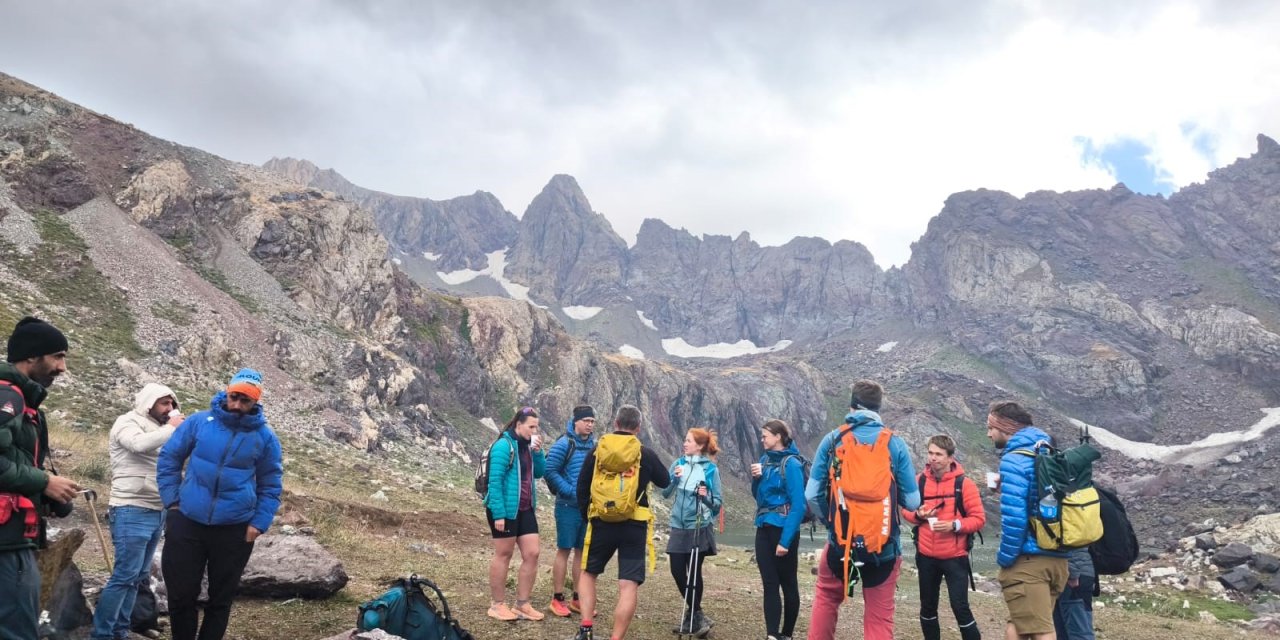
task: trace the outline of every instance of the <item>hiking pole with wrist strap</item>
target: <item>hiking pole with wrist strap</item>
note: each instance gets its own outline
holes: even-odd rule
[[[95,491],[91,489],[86,489],[81,491],[84,495],[90,510],[96,532],[104,557],[108,574],[113,572],[111,559],[108,547],[107,547],[96,509],[96,501],[97,495]]]

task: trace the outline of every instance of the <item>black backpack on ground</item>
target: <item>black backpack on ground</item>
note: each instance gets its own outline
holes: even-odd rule
[[[378,628],[407,640],[476,640],[452,617],[445,596],[433,582],[415,575],[395,581],[386,593],[360,606],[356,625],[359,630],[366,631]]]
[[[130,629],[136,633],[143,634],[150,630],[160,630],[159,619],[156,597],[150,586],[150,577],[138,584],[135,602],[130,619]]]
[[[1117,575],[1126,573],[1137,559],[1140,552],[1139,544],[1132,525],[1127,517],[1126,510],[1115,492],[1095,485],[1100,498],[1101,515],[1103,523],[1103,536],[1088,547],[1095,571],[1099,575]]]

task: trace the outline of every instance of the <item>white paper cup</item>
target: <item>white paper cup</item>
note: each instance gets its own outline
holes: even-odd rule
[[[986,472],[986,483],[988,488],[993,490],[997,488],[1000,478],[1000,474],[995,472]]]
[[[182,415],[180,410],[176,409],[172,409],[168,414],[168,417],[171,418],[177,417]]]
[[[939,518],[933,517],[929,517],[928,520],[929,524],[931,528],[937,523],[938,519]]]

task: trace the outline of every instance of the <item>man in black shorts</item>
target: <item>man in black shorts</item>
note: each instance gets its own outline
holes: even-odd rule
[[[656,557],[652,545],[652,514],[649,509],[647,490],[649,483],[663,489],[670,484],[670,476],[665,464],[653,450],[639,445],[637,435],[641,427],[641,412],[633,405],[624,405],[618,409],[614,422],[614,433],[602,437],[598,445],[585,459],[578,480],[578,507],[588,525],[584,566],[579,586],[583,622],[573,640],[594,640],[593,629],[596,599],[596,581],[614,555],[618,556],[619,595],[611,638],[617,640],[623,639],[636,610],[639,585],[645,581],[647,556],[651,564]],[[612,486],[635,486],[634,501],[629,495],[605,504],[593,504],[592,483],[598,470],[617,474],[622,480]],[[596,503],[601,498],[597,490]]]

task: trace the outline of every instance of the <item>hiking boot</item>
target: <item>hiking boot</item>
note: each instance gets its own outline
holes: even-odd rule
[[[715,622],[710,619],[700,610],[694,612],[692,622],[692,634],[700,638],[704,637],[709,633]]]
[[[549,608],[554,615],[560,617],[567,617],[571,615],[570,608],[564,599],[552,598]]]
[[[593,627],[579,627],[577,633],[569,640],[593,640]]]
[[[686,612],[680,623],[672,628],[672,633],[679,635],[692,635],[693,631],[693,621],[690,614]]]
[[[502,621],[515,621],[521,617],[504,602],[491,605],[487,612],[489,617]]]
[[[581,607],[579,598],[575,597],[569,601],[569,610],[575,613],[581,614]]]
[[[544,619],[545,615],[532,606],[532,604],[526,602],[525,604],[515,607],[514,612],[519,618],[524,620],[539,621]]]

